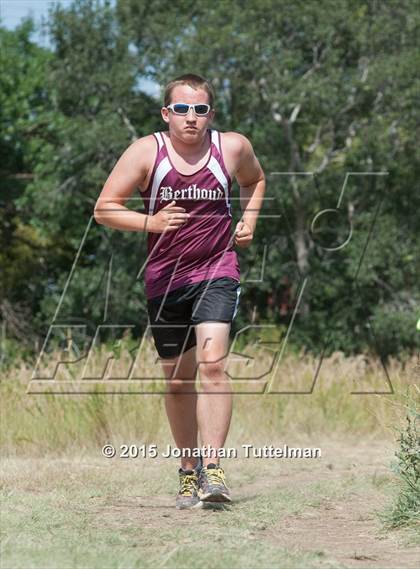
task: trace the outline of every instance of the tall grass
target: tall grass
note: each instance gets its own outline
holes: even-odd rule
[[[398,439],[398,448],[395,454],[397,459],[394,469],[398,476],[398,492],[394,504],[384,512],[382,518],[388,528],[396,528],[406,526],[420,525],[420,412],[416,407],[416,403],[411,397],[407,397],[407,401],[405,423],[403,427],[398,429],[399,434]],[[417,394],[420,393],[417,387]]]
[[[315,358],[302,354],[288,354],[282,358],[276,376],[270,372],[274,358],[268,350],[264,356],[250,345],[236,361],[230,360],[226,369],[232,379],[235,395],[232,423],[226,447],[244,444],[269,444],[285,441],[285,437],[307,437],[315,434],[392,437],[392,426],[400,423],[403,416],[402,395],[413,387],[414,358],[404,364],[395,359],[389,361],[387,371],[395,391],[392,395],[383,369],[379,362],[361,356],[349,358],[338,352],[323,361],[315,385],[314,378],[319,363]],[[2,374],[0,387],[1,407],[1,426],[0,445],[3,454],[32,456],[96,450],[106,442],[115,444],[166,443],[173,442],[166,416],[163,393],[165,388],[162,371],[152,342],[148,338],[136,364],[136,377],[147,377],[147,381],[104,380],[100,382],[91,380],[79,380],[86,361],[70,364],[60,364],[54,382],[31,381],[33,366],[21,360]],[[104,344],[95,350],[89,365],[89,377],[113,367],[114,375],[124,377],[132,362],[129,350],[120,349],[118,354]],[[61,355],[53,352],[43,364],[44,372],[53,374]],[[272,378],[271,390],[279,393],[262,393],[265,382]]]

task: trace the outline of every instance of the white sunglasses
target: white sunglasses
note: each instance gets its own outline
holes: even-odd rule
[[[206,104],[191,104],[177,103],[175,104],[170,104],[165,108],[172,110],[174,114],[181,115],[187,115],[192,107],[194,113],[198,116],[203,116],[207,115],[210,111],[210,105]]]

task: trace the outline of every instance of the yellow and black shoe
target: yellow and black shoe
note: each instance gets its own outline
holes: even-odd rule
[[[214,502],[218,503],[223,502],[231,502],[230,492],[227,486],[224,471],[221,467],[213,463],[211,463],[201,469],[198,480],[198,496],[202,502]]]
[[[176,509],[188,509],[197,508],[201,506],[200,498],[198,496],[198,475],[196,470],[184,470],[180,467],[179,472],[180,487],[176,499]]]

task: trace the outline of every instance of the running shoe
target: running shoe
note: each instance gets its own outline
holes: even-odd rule
[[[225,474],[223,468],[213,463],[211,463],[201,469],[198,480],[198,495],[202,502],[230,502],[232,501],[229,490],[226,484]]]
[[[176,498],[176,509],[186,509],[197,508],[202,505],[198,496],[198,479],[200,472],[203,467],[201,458],[199,456],[197,466],[191,470],[184,470],[179,467],[179,480],[180,484],[179,491]]]

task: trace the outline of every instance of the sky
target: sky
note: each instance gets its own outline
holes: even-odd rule
[[[0,0],[0,18],[3,26],[11,30],[17,27],[23,18],[31,15],[37,24],[41,24],[41,19],[48,16],[48,7],[56,4],[60,4],[64,6],[70,4],[72,0]],[[33,41],[45,47],[49,46],[48,40],[40,31],[33,35]]]
[[[42,18],[47,19],[49,7],[58,4],[64,6],[72,4],[72,0],[0,0],[0,20],[2,25],[8,29],[12,30],[18,26],[23,18],[28,16],[32,16],[36,24],[41,25]],[[142,79],[139,83],[139,87],[148,94],[155,97],[159,96],[159,86],[155,83],[147,79]],[[43,34],[41,29],[37,29],[32,36],[33,41],[46,48],[50,46],[47,36]]]

